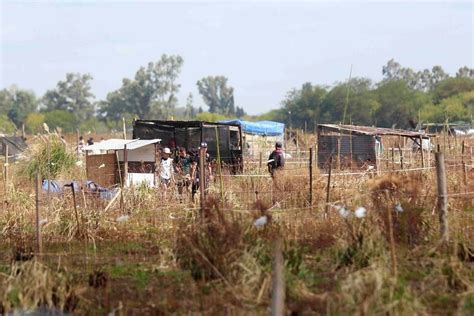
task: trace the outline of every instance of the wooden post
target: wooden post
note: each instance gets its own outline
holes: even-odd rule
[[[262,165],[263,157],[262,157],[263,155],[261,151],[259,153],[259,166],[260,170],[262,169]]]
[[[127,146],[125,143],[124,147],[124,151],[123,155],[124,159],[124,170],[123,179],[124,185],[126,185],[128,180],[128,153]]]
[[[80,153],[81,155],[79,144],[80,140],[79,129],[76,129],[76,144],[77,156],[78,160],[80,157]]]
[[[465,150],[465,142],[463,139],[462,143],[461,152],[461,161],[463,176],[463,180],[465,187],[467,184],[467,179],[466,166],[464,158]]]
[[[326,198],[325,213],[325,217],[327,218],[329,213],[329,209],[330,191],[331,182],[332,164],[332,154],[329,159],[329,166],[328,179],[326,191]]]
[[[36,174],[35,185],[35,194],[36,214],[35,218],[36,234],[36,248],[35,246],[36,254],[37,256],[41,254],[42,250],[41,225],[40,227],[40,214],[41,192],[41,175],[39,169],[38,169]]]
[[[224,199],[224,191],[222,175],[221,163],[220,148],[219,138],[219,134],[217,126],[215,126],[216,140],[217,161],[218,173],[219,175],[220,189],[221,200],[223,203]]]
[[[8,196],[9,178],[8,172],[9,166],[9,148],[8,144],[5,144],[5,155],[4,174],[4,181],[5,199],[5,204],[9,203],[8,202]]]
[[[391,152],[392,168],[392,170],[395,170],[395,166],[394,151],[394,147],[392,142]]]
[[[199,151],[199,179],[200,199],[201,212],[200,216],[202,221],[204,212],[203,211],[205,204],[205,181],[206,183],[205,176],[205,172],[204,167],[205,169],[206,148],[205,148],[201,146],[200,150]]]
[[[401,148],[400,147],[400,143],[398,147],[400,158],[400,167],[402,171],[404,169],[403,160],[403,152]]]
[[[25,126],[26,125],[22,124],[22,137],[24,141],[25,139],[25,134],[26,136],[25,131]]]
[[[47,193],[48,209],[49,207],[50,200],[51,182],[51,147],[50,136],[48,133],[47,144],[47,180],[48,182]]]
[[[125,119],[126,118],[122,117],[123,129],[123,138],[124,140],[128,139],[126,137],[126,126]]]
[[[352,170],[353,164],[353,148],[352,135],[352,131],[350,131],[349,134],[350,153],[350,159],[349,164],[350,170]]]
[[[123,182],[122,173],[121,171],[119,158],[118,151],[116,151],[116,157],[118,169],[119,179],[121,188],[120,193],[121,194],[120,205],[122,212],[124,211],[124,195],[123,197],[124,186]]]
[[[421,167],[423,168],[425,167],[424,158],[423,140],[421,133],[419,137],[420,141],[420,145],[421,161]]]
[[[440,227],[440,238],[443,244],[449,242],[448,221],[448,198],[446,178],[444,159],[444,154],[439,152],[435,154],[436,162],[437,183],[438,197],[437,205],[438,207]]]
[[[313,147],[310,147],[309,152],[309,202],[311,210],[312,210],[313,204]]]
[[[282,251],[282,242],[281,237],[276,240],[275,245],[274,255],[272,269],[272,287],[271,310],[271,316],[283,316],[285,313],[285,291],[284,268],[284,261]]]
[[[71,188],[73,201],[73,205],[75,213],[75,216],[77,228],[77,233],[79,237],[83,235],[82,234],[80,224],[77,207],[75,191],[73,182],[71,182],[68,186],[72,187]]]

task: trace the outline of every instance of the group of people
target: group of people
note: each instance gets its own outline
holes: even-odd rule
[[[179,147],[177,153],[174,154],[174,158],[171,149],[166,147],[161,150],[161,156],[159,166],[157,170],[160,185],[163,189],[164,197],[171,185],[176,185],[180,200],[183,201],[183,193],[189,194],[189,189],[191,186],[191,198],[193,202],[195,195],[198,191],[200,185],[199,154],[189,155],[184,147]],[[268,171],[273,179],[279,170],[285,166],[285,160],[281,142],[276,142],[275,148],[268,158],[267,165]],[[205,179],[204,184],[206,189],[213,177],[209,154],[206,154],[204,165],[204,169]],[[202,142],[201,147],[207,148],[207,144]]]
[[[157,170],[160,185],[163,189],[164,198],[166,197],[166,193],[172,184],[177,186],[180,202],[182,202],[184,193],[189,194],[189,189],[191,186],[191,198],[194,202],[195,195],[199,189],[200,183],[199,154],[189,155],[184,147],[179,147],[177,153],[173,158],[170,148],[166,147],[161,151],[161,156],[159,166]],[[212,178],[212,170],[209,155],[206,154],[204,171],[206,179],[205,183],[206,187]],[[202,142],[201,147],[207,148],[207,144]]]

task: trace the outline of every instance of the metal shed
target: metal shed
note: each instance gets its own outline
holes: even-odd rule
[[[133,138],[146,139],[150,139],[157,138],[162,139],[161,143],[163,147],[169,147],[172,151],[176,151],[178,147],[184,147],[189,153],[196,153],[202,142],[206,142],[208,146],[208,152],[211,158],[216,159],[220,155],[221,161],[233,167],[233,171],[239,171],[243,169],[242,148],[242,135],[240,125],[228,123],[217,123],[201,121],[172,121],[150,120],[136,120],[133,124]],[[219,143],[219,154],[216,148]]]
[[[341,167],[349,167],[355,164],[358,168],[365,166],[377,166],[377,159],[379,154],[383,147],[381,140],[383,136],[398,136],[412,139],[415,144],[422,145],[422,139],[428,139],[433,135],[422,132],[410,131],[398,129],[383,128],[363,126],[332,124],[319,124],[317,129],[318,143],[318,168],[325,169],[328,167],[331,155],[333,158],[333,163],[339,162]]]

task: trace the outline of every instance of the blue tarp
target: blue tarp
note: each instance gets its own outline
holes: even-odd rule
[[[283,135],[285,126],[283,123],[271,121],[264,121],[252,122],[240,120],[226,120],[224,121],[219,121],[219,123],[223,123],[236,124],[240,125],[242,129],[242,132],[249,134],[259,135],[266,136],[278,136]]]

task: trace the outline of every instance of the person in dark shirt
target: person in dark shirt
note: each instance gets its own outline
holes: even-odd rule
[[[274,177],[275,171],[283,168],[285,164],[284,154],[282,148],[282,143],[280,142],[276,142],[275,145],[275,150],[270,154],[269,159],[267,163],[268,170],[271,176]]]
[[[177,176],[177,180],[178,192],[180,197],[180,201],[182,201],[183,188],[185,188],[187,193],[189,190],[189,186],[191,182],[191,169],[192,159],[187,153],[185,147],[180,147],[178,155],[174,160],[175,172]]]

